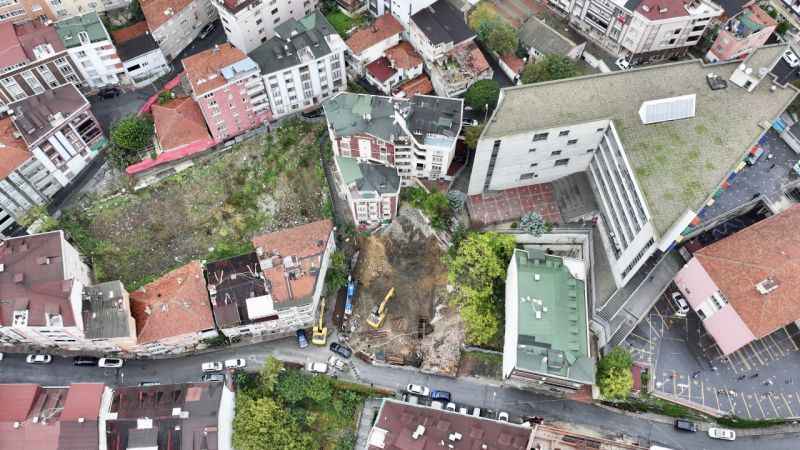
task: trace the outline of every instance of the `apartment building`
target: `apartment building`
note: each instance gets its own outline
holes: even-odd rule
[[[49,20],[56,20],[57,16],[54,12],[47,0],[4,0],[0,2],[0,22],[5,22],[18,23],[36,20],[42,22]]]
[[[407,30],[410,25],[411,17],[421,10],[433,4],[436,0],[368,0],[368,10],[373,16],[377,17],[386,14],[392,14]],[[463,19],[463,15],[459,18]]]
[[[0,76],[0,95],[4,105],[16,101],[54,89],[66,84],[83,85],[85,80],[78,67],[69,54],[54,27],[37,22],[29,22],[18,24],[0,23]]]
[[[133,25],[112,32],[112,37],[117,49],[117,53],[123,65],[126,75],[126,82],[138,89],[151,83],[168,73],[171,69],[163,53],[151,35],[145,21],[141,21]]]
[[[499,102],[478,143],[468,191],[469,195],[481,199],[484,192],[495,197],[514,193],[517,188],[548,183],[575,173],[586,173],[596,205],[580,217],[593,216],[596,220],[617,286],[624,286],[652,254],[672,248],[709,198],[764,132],[761,123],[772,123],[798,93],[795,88],[775,86],[768,74],[787,46],[775,45],[756,49],[745,62],[707,65],[695,60],[636,70],[502,89]],[[727,81],[723,89],[709,87],[708,76]]]
[[[54,26],[64,46],[86,81],[86,86],[91,89],[97,89],[104,86],[121,84],[125,76],[125,70],[109,34],[96,12],[92,12],[81,16],[76,16],[57,22]]]
[[[259,66],[241,50],[232,46],[228,42],[186,58],[182,62],[185,71],[185,75],[191,86],[192,96],[199,106],[215,141],[222,142],[271,120],[271,113]]]
[[[507,269],[505,301],[505,326],[503,356],[503,377],[511,384],[521,388],[532,388],[568,394],[595,383],[595,361],[591,351],[586,280],[587,267],[584,261],[578,259],[555,256],[536,249],[524,250],[516,248]]]
[[[347,61],[348,70],[358,76],[363,76],[367,65],[382,57],[386,50],[400,43],[401,38],[404,28],[391,14],[387,13],[378,17],[371,25],[361,28],[353,33],[346,41],[347,49],[345,56]]]
[[[211,0],[140,0],[141,7],[152,36],[159,46],[167,60],[171,61],[197,37],[204,26],[217,19],[217,11]]]
[[[634,64],[650,61],[660,60],[683,55],[698,42],[712,21],[723,14],[723,9],[717,4],[709,0],[563,0],[549,1],[550,7],[569,17],[570,24],[592,41],[612,53],[625,57]]]
[[[290,114],[317,107],[326,99],[346,89],[346,79],[344,55],[346,46],[343,40],[318,10],[299,20],[291,19],[275,28],[275,36],[249,54],[261,69],[273,120]]]
[[[296,330],[310,327],[313,322],[322,292],[331,254],[335,249],[334,228],[331,220],[323,220],[255,237],[251,239],[256,251],[247,254],[206,264],[206,275],[213,313],[218,328],[227,338],[244,337],[259,341],[266,341],[293,335]]]
[[[774,32],[778,22],[770,16],[754,2],[749,2],[740,12],[726,21],[721,28],[713,44],[705,56],[706,60],[710,62],[727,61],[744,57],[754,50],[764,45]]]
[[[401,184],[401,180],[396,168],[374,163],[360,161],[354,158],[336,156],[335,160],[337,176],[337,180],[345,193],[354,223],[361,225],[373,225],[391,221],[397,214]]]
[[[380,163],[397,169],[404,185],[408,185],[413,177],[437,180],[445,177],[455,154],[456,142],[461,130],[463,100],[419,95],[406,99],[350,93],[344,92],[324,103],[329,134],[335,155]]]
[[[274,36],[275,27],[291,19],[298,20],[309,15],[317,6],[319,0],[290,0],[286,1],[270,0],[212,0],[214,6],[217,10],[228,41],[237,48],[248,54]]]
[[[48,0],[51,9],[56,13],[58,20],[79,16],[92,12],[100,13],[116,9],[127,8],[130,6],[131,0]]]

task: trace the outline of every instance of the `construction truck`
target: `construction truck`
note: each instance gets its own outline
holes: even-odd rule
[[[385,320],[387,312],[386,311],[386,306],[391,298],[394,296],[395,287],[392,287],[386,295],[382,302],[379,304],[374,306],[368,319],[367,318],[367,322],[371,327],[375,329],[379,329],[383,324]]]
[[[325,299],[324,296],[321,300],[319,312],[319,317],[318,321],[313,328],[312,337],[312,343],[316,345],[325,346],[327,339],[327,327],[324,326],[325,310]]]

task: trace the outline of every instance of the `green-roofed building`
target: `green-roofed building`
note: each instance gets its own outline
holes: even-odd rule
[[[583,261],[550,255],[540,251],[516,249],[509,265],[506,283],[506,317],[503,365],[503,376],[519,387],[532,387],[568,393],[594,383],[595,360],[590,349],[585,275],[586,267]]]
[[[397,212],[401,181],[396,168],[374,163],[360,161],[354,158],[336,156],[335,159],[340,185],[344,187],[352,216],[355,223],[361,225],[372,225],[391,221],[395,216]]]
[[[76,16],[56,22],[54,26],[58,35],[67,51],[90,88],[95,89],[105,86],[113,86],[121,84],[127,81],[124,68],[109,34],[96,12],[92,12],[80,16]],[[67,65],[63,67],[69,68],[71,66]],[[63,74],[68,78],[68,74]]]

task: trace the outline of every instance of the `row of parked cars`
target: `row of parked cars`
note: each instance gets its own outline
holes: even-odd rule
[[[90,356],[77,356],[73,358],[73,364],[77,366],[93,366],[105,368],[118,368],[122,367],[124,362],[122,359],[110,357],[102,358]],[[31,364],[43,365],[52,363],[53,359],[52,355],[38,353],[36,354],[28,354],[26,357],[26,363]],[[3,353],[0,353],[0,361],[3,361]]]
[[[709,438],[734,441],[736,437],[735,431],[721,428],[712,427],[707,430]],[[680,431],[691,432],[693,433],[698,431],[698,427],[696,423],[686,419],[677,419],[674,424],[675,428]]]
[[[407,394],[413,394],[410,396],[406,396],[406,400],[413,403],[417,400],[415,396],[430,399],[431,403],[431,407],[438,409],[444,409],[453,412],[457,412],[466,415],[471,415],[475,417],[482,417],[482,410],[478,407],[473,407],[471,413],[468,407],[464,406],[459,407],[454,403],[450,392],[441,390],[431,390],[429,387],[415,384],[408,384],[405,390]],[[507,412],[500,411],[497,415],[497,420],[508,422],[510,417]]]
[[[345,362],[336,356],[333,355],[329,358],[327,363],[323,362],[318,362],[312,361],[307,363],[306,370],[312,373],[327,374],[330,369],[345,371],[347,367]],[[332,342],[329,347],[330,350],[341,358],[348,359],[352,356],[352,349],[344,345],[337,342]]]

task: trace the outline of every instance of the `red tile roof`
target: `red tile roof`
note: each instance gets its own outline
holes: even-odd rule
[[[0,149],[0,178],[5,178],[18,167],[32,156],[22,138],[16,137],[17,131],[10,117],[0,119]]]
[[[25,421],[27,418],[33,406],[34,401],[39,391],[40,386],[36,384],[0,384],[0,399],[3,399],[0,403],[0,422],[4,422]]]
[[[58,35],[54,26],[45,25],[38,21],[30,21],[17,24],[15,24],[15,32],[18,39],[29,60],[35,60],[34,49],[40,45],[45,44],[49,44],[53,47],[53,51],[57,53],[65,50],[63,42]]]
[[[28,60],[28,59],[17,37],[13,23],[9,21],[0,23],[0,68],[11,66]]]
[[[189,82],[195,95],[201,95],[226,84],[226,80],[220,73],[221,69],[241,60],[246,58],[246,55],[240,50],[234,47],[229,43],[224,43],[218,46],[193,55],[182,60],[186,75]]]
[[[509,53],[501,56],[502,61],[516,74],[520,74],[523,69],[525,65],[525,61],[518,57],[512,53]]]
[[[402,41],[397,45],[386,50],[385,55],[392,63],[394,68],[408,70],[422,65],[423,61],[422,59],[412,46],[407,41]]]
[[[385,57],[381,57],[366,66],[367,72],[374,78],[382,83],[392,77],[396,72],[391,66],[389,60]]]
[[[427,74],[423,74],[415,78],[404,83],[397,88],[398,93],[402,92],[405,98],[409,98],[415,95],[425,95],[433,92],[433,88],[432,83]]]
[[[800,319],[800,236],[797,232],[800,227],[800,205],[795,205],[786,211],[761,221],[697,251],[694,255],[756,338],[760,339],[791,322]],[[779,286],[769,294],[760,294],[755,286],[769,277]]]
[[[198,104],[191,97],[175,98],[162,105],[154,104],[151,109],[157,138],[162,151],[168,151],[200,141],[207,141],[211,139],[205,120]]]
[[[372,25],[359,29],[348,38],[346,43],[354,54],[358,54],[387,39],[403,32],[404,28],[389,12],[378,17]]]
[[[193,0],[140,0],[140,5],[148,25],[151,31],[155,30],[192,3]]]
[[[166,338],[213,329],[214,325],[211,308],[202,268],[200,261],[193,261],[168,273],[157,280],[135,291],[130,293],[131,311],[136,321],[139,344],[157,341]]]
[[[149,32],[147,21],[141,21],[129,26],[111,32],[113,40],[118,44],[121,44]]]
[[[470,48],[468,61],[474,73],[481,73],[491,67],[481,51],[474,42],[470,42]]]
[[[684,8],[685,0],[643,0],[636,9],[636,12],[651,20],[663,20],[690,15]]]
[[[105,385],[101,383],[73,383],[70,386],[60,418],[61,421],[76,421],[80,418],[87,420],[96,420],[99,416],[101,400]]]
[[[294,300],[301,300],[309,297],[313,294],[317,276],[310,273],[310,269],[320,267],[322,258],[330,235],[333,229],[333,223],[329,220],[323,220],[272,233],[254,237],[252,241],[253,245],[262,252],[261,260],[273,257],[273,267],[264,271],[265,276],[271,283],[271,295],[274,303],[279,304]],[[283,262],[286,257],[296,257],[304,275],[290,281],[288,271]]]

